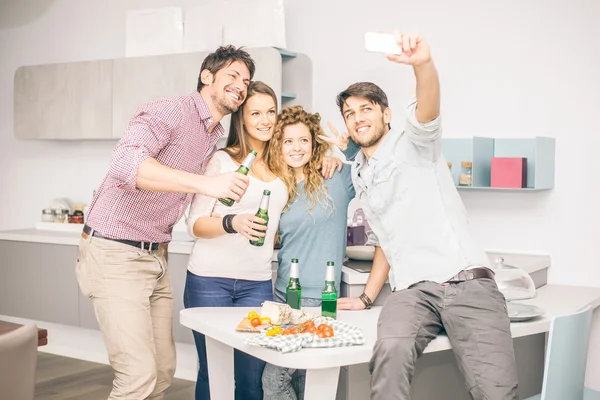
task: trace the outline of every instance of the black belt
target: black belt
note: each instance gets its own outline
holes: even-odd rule
[[[87,238],[91,232],[92,236],[114,241],[136,247],[144,250],[153,251],[158,249],[161,243],[144,242],[127,240],[123,239],[119,239],[109,238],[94,230],[92,233],[92,228],[88,225],[84,225],[82,237]]]
[[[478,268],[473,268],[466,270],[461,271],[456,275],[444,283],[454,283],[466,281],[470,280],[475,279],[485,278],[494,279],[494,273],[490,269],[483,267]]]

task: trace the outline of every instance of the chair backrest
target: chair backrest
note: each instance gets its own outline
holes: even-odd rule
[[[30,324],[0,335],[0,398],[6,399],[33,400],[35,391],[35,377],[37,362],[38,331],[36,325]]]
[[[554,318],[551,323],[547,349],[541,398],[543,400],[583,399],[584,385],[592,315],[593,310],[590,306],[573,314]]]

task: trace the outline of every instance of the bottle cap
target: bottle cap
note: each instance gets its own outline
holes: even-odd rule
[[[299,278],[299,268],[298,259],[294,259],[296,258],[292,259],[290,269],[290,278]]]
[[[250,150],[250,154],[251,153],[255,156],[257,156],[257,152],[253,150]]]
[[[269,195],[271,194],[270,190],[264,190],[263,193],[263,195]]]
[[[331,281],[335,281],[335,272],[334,263],[330,261],[327,263],[326,275],[325,280],[329,282]]]

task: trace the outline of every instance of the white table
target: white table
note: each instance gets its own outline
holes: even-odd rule
[[[338,311],[338,319],[346,321],[359,327],[363,330],[366,341],[364,345],[339,348],[304,349],[298,352],[285,354],[270,349],[245,345],[245,339],[252,334],[235,332],[235,328],[245,315],[254,308],[195,308],[182,310],[180,314],[180,323],[206,336],[207,357],[211,392],[211,397],[217,399],[234,399],[233,363],[233,348],[237,349],[272,364],[284,367],[307,370],[305,399],[335,399],[340,368],[342,366],[369,363],[376,338],[377,321],[381,308],[375,307],[370,310],[358,311]],[[595,307],[600,306],[600,288],[581,287],[557,285],[547,285],[539,288],[536,298],[522,302],[539,306],[546,311],[545,315],[530,321],[511,324],[511,331],[514,338],[541,333],[549,330],[551,319],[556,316],[574,312],[588,305]],[[447,350],[451,348],[448,337],[440,335],[425,348],[425,353]],[[313,312],[320,310],[308,308]]]

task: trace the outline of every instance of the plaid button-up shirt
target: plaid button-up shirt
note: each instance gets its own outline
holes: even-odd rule
[[[216,148],[217,141],[225,132],[220,122],[212,132],[207,131],[214,119],[199,92],[195,92],[188,96],[162,98],[143,104],[132,118],[126,133],[114,150],[109,171],[91,202],[86,223],[103,235],[110,238],[149,242],[170,242],[172,227],[179,221],[192,199],[194,194],[157,192],[145,191],[136,187],[137,170],[141,162],[151,157],[168,167],[198,174],[203,173],[208,160]]]

